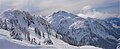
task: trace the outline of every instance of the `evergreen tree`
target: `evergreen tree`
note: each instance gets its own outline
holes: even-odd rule
[[[1,17],[0,20],[0,29],[3,29],[3,23]]]
[[[45,38],[45,35],[43,31],[43,38]]]
[[[3,26],[6,31],[7,29],[7,24],[5,23],[7,23],[5,19],[4,22]]]
[[[116,41],[118,41],[117,48],[115,49],[120,49],[120,38]]]
[[[49,45],[53,44],[52,40],[50,38],[46,38],[44,41],[45,44],[47,45],[51,44]]]

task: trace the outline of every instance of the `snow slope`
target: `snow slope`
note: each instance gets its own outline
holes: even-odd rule
[[[101,49],[93,46],[84,46],[80,47],[72,46],[67,43],[66,43],[59,39],[56,39],[56,38],[52,36],[50,38],[54,41],[52,42],[56,44],[51,45],[44,45],[42,46],[38,45],[34,45],[27,43],[26,42],[17,40],[10,38],[8,34],[9,34],[9,32],[5,30],[1,29],[0,30],[0,49],[94,49],[92,48],[97,49]]]
[[[80,49],[101,49],[103,48],[99,48],[92,46],[81,46]]]
[[[9,32],[4,30],[0,29],[0,49],[56,49],[54,46],[50,45],[43,46],[35,45],[30,44],[23,41],[21,41],[10,38],[8,34],[9,34]],[[3,35],[3,33],[4,33],[4,34]]]

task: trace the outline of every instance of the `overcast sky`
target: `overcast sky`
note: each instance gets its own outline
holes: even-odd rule
[[[17,9],[24,10],[34,14],[43,15],[48,15],[54,12],[55,11],[63,10],[69,12],[76,14],[78,14],[82,8],[86,7],[84,6],[89,6],[96,9],[96,11],[102,12],[113,13],[120,14],[119,11],[120,11],[119,7],[120,9],[120,0],[0,0],[0,12],[5,11],[7,9],[13,9],[11,8]]]

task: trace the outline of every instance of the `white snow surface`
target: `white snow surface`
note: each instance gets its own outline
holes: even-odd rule
[[[103,48],[99,48],[92,46],[81,46],[80,49],[101,49]]]
[[[21,41],[10,38],[9,33],[8,31],[1,29],[0,30],[0,49],[100,49],[102,48],[98,48],[93,46],[82,46],[78,47],[70,45],[64,42],[63,41],[52,36],[49,37],[52,39],[52,40],[54,44],[52,45],[34,45],[24,42],[26,41]]]

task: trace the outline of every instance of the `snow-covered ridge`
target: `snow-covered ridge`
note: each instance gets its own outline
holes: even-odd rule
[[[86,18],[81,18],[81,17],[64,11],[59,11],[54,13],[52,14],[54,15],[47,16],[47,19],[46,19],[50,24],[51,28],[53,28],[57,33],[62,35],[63,36],[62,40],[72,45],[78,45],[76,46],[81,45],[92,45],[100,47],[107,49],[115,49],[117,44],[117,41],[116,41],[120,36],[120,30],[115,28],[115,27],[111,25],[113,23],[109,23],[108,20],[102,20],[93,18],[89,18],[89,17],[85,19]]]

